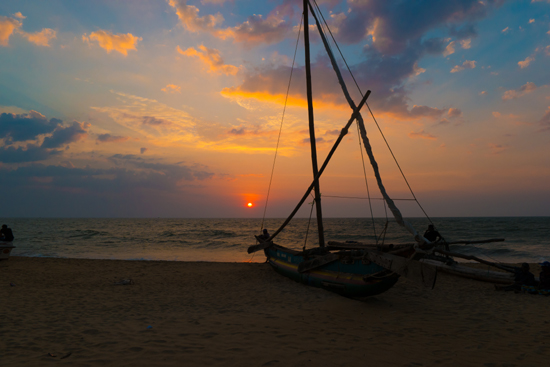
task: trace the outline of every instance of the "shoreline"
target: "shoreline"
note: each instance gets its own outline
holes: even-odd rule
[[[540,367],[550,358],[550,347],[545,341],[549,334],[550,319],[546,315],[549,297],[495,291],[492,284],[454,277],[439,272],[435,290],[424,289],[402,278],[392,289],[378,296],[357,300],[345,298],[330,292],[296,283],[274,272],[268,264],[258,263],[111,260],[46,258],[13,256],[0,262],[0,292],[3,302],[0,349],[4,363],[10,367],[43,364],[71,354],[58,362],[76,366],[117,365],[155,366],[190,365],[241,366],[314,366],[332,364],[346,366],[362,364],[397,366],[515,365]],[[132,279],[133,285],[113,285],[123,279]],[[533,264],[531,270],[538,276],[538,264]]]

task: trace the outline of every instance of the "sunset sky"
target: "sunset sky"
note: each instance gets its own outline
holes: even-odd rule
[[[90,0],[0,1],[0,217],[262,217],[301,17],[301,1],[191,0]],[[429,216],[550,216],[550,0],[503,1],[453,0],[443,1],[317,0],[320,7],[362,91],[371,90],[369,104],[412,189]],[[312,180],[305,94],[303,46],[298,49],[266,216],[285,217],[293,208]],[[351,128],[321,181],[325,217],[357,217],[370,215],[367,201],[336,198],[330,196],[367,197],[357,130]],[[320,164],[351,114],[311,19],[313,92]],[[362,113],[389,195],[406,200],[412,197],[366,107]],[[342,60],[338,61],[356,104],[361,98]],[[422,212],[408,200],[397,203],[408,216],[422,216]],[[370,166],[365,166],[371,197],[380,198]],[[384,215],[382,201],[374,200],[375,215]],[[310,215],[306,204],[299,216]]]

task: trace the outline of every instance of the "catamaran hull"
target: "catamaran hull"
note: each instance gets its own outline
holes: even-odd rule
[[[311,286],[325,289],[347,297],[364,297],[373,296],[384,292],[391,288],[398,280],[399,275],[389,272],[385,269],[373,263],[365,263],[360,260],[343,262],[337,261],[330,263],[316,269],[301,273],[298,270],[298,265],[304,261],[304,257],[293,253],[284,249],[272,247],[265,249],[265,253],[271,266],[279,273],[298,282]]]

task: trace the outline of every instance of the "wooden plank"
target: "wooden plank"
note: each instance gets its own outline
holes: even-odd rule
[[[506,240],[503,238],[495,238],[493,239],[482,240],[466,241],[455,241],[446,243],[449,245],[454,244],[477,244],[484,243],[501,242]]]
[[[513,283],[514,275],[510,273],[478,269],[458,264],[447,265],[436,260],[427,259],[423,259],[422,262],[436,266],[438,270],[452,275],[498,284],[509,284]]]
[[[377,264],[402,276],[406,277],[419,283],[426,287],[433,289],[435,285],[437,274],[437,269],[435,266],[414,260],[377,251],[368,250],[367,252],[370,260]]]
[[[255,236],[258,241],[260,241],[260,244],[250,246],[247,251],[249,254],[255,252],[265,249],[274,245],[275,244],[271,241],[264,241],[257,236]]]
[[[302,273],[309,271],[330,263],[338,260],[339,258],[338,254],[333,254],[329,253],[329,254],[322,256],[318,256],[308,260],[306,260],[299,264],[298,269],[299,272]]]

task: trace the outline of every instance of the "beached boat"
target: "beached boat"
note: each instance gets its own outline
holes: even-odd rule
[[[0,260],[7,260],[9,257],[13,248],[15,248],[15,246],[13,246],[12,242],[0,242]]]
[[[400,211],[385,190],[370,144],[360,111],[365,104],[371,92],[362,93],[362,100],[356,105],[349,94],[323,28],[329,25],[320,23],[321,16],[319,8],[314,8],[308,0],[303,0],[303,28],[305,51],[305,65],[310,139],[313,175],[313,180],[300,201],[284,223],[270,236],[256,236],[258,244],[249,247],[248,253],[263,250],[271,266],[278,272],[290,278],[305,284],[330,290],[346,296],[355,297],[372,296],[388,290],[395,284],[400,276],[406,276],[420,282],[427,287],[434,287],[437,272],[435,267],[429,264],[418,262],[416,258],[424,246],[430,247],[431,243],[418,233],[402,216]],[[361,245],[350,243],[329,243],[325,245],[319,180],[332,156],[353,122],[357,122],[362,142],[373,169],[380,192],[397,223],[408,230],[415,239],[415,244],[396,248],[383,245],[377,241],[372,245]],[[353,112],[343,128],[323,164],[318,168],[314,125],[309,44],[309,16],[311,12],[322,40],[345,97]],[[298,251],[273,243],[274,239],[293,218],[313,190],[316,211],[319,247]]]

